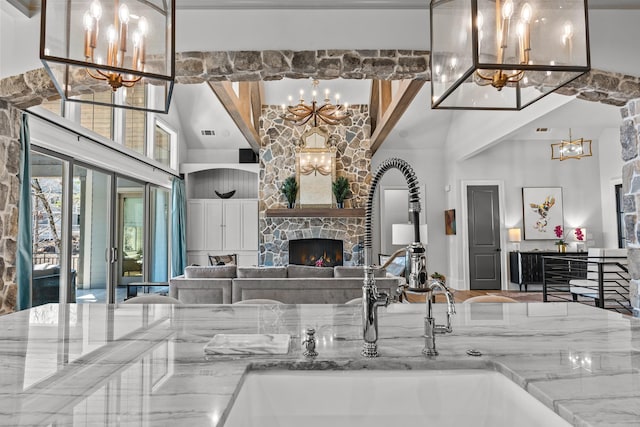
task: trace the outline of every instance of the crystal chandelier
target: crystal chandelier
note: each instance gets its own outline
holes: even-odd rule
[[[551,144],[552,160],[559,160],[561,161],[569,159],[579,159],[583,157],[588,157],[592,156],[591,145],[592,141],[581,138],[573,140],[571,134],[571,129],[569,129],[569,140],[562,140],[558,143]]]
[[[431,83],[433,108],[520,110],[590,70],[590,62],[586,0],[431,0]]]
[[[146,0],[83,0],[43,0],[41,27],[40,57],[59,92],[65,101],[81,102],[156,112],[168,112],[175,74],[175,4],[173,0],[159,2]],[[112,90],[111,102],[90,100],[76,96],[85,93],[105,91]],[[145,105],[134,105],[132,94],[134,90],[145,93]],[[122,88],[131,88],[128,95]]]
[[[339,104],[340,94],[335,94],[335,105],[330,102],[330,93],[329,89],[325,89],[324,96],[324,103],[320,106],[316,99],[319,80],[313,80],[312,85],[313,87],[311,104],[305,104],[304,97],[304,90],[300,90],[300,98],[297,105],[292,105],[293,97],[289,96],[289,105],[282,104],[282,113],[280,117],[297,125],[304,125],[312,120],[312,126],[317,127],[322,122],[329,125],[337,125],[347,118],[351,116],[351,112],[348,109],[348,103]]]

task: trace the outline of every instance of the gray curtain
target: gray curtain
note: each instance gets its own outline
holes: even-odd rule
[[[171,249],[172,257],[172,275],[175,276],[183,274],[187,263],[186,244],[186,196],[184,180],[174,176],[172,183],[172,214],[171,219],[172,223],[171,227],[172,231]]]
[[[32,213],[31,184],[30,155],[30,137],[27,113],[23,113],[21,122],[20,137],[19,206],[17,251],[16,264],[17,288],[18,292],[17,309],[22,310],[31,307],[32,293]]]

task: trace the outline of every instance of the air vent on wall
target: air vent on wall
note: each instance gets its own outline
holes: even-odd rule
[[[536,132],[548,132],[549,130],[549,128],[544,127],[540,127],[536,129]]]
[[[201,130],[202,137],[203,136],[215,136],[215,131],[213,130]]]

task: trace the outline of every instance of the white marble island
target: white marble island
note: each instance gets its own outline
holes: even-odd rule
[[[379,311],[381,357],[370,361],[359,356],[362,343],[359,306],[305,305],[296,306],[246,305],[206,306],[129,305],[109,306],[87,305],[48,305],[0,318],[0,394],[0,425],[153,425],[221,426],[239,384],[247,370],[270,369],[434,369],[485,368],[503,373],[575,426],[640,426],[640,319],[570,303],[526,304],[458,304],[452,334],[437,337],[438,356],[430,359],[422,355],[424,306],[420,304],[396,304]],[[205,355],[204,347],[215,334],[291,334],[289,354],[244,356]],[[305,328],[316,328],[318,357],[310,361],[303,356],[300,344]],[[467,349],[481,350],[482,357],[467,356]],[[437,303],[436,314],[443,316],[444,307]]]

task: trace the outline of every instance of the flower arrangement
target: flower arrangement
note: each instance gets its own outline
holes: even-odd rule
[[[560,225],[558,225],[554,228],[554,232],[556,236],[559,240],[555,242],[555,245],[567,245],[564,234],[563,229]],[[585,236],[583,230],[580,228],[576,228],[574,231],[575,239],[580,242],[584,241]]]
[[[558,225],[554,228],[554,232],[556,236],[559,240],[555,241],[555,245],[562,246],[566,245],[566,243],[564,239],[564,234],[562,226]]]

